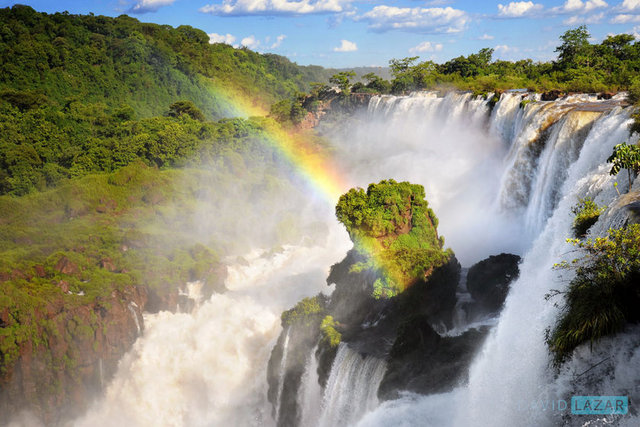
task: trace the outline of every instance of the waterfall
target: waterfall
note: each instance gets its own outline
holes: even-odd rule
[[[136,310],[137,306],[135,302],[134,303],[133,301],[129,303],[127,307],[131,314],[136,326],[138,335],[140,335],[141,331],[142,331],[141,327]]]
[[[276,398],[275,409],[276,407],[275,416],[275,420],[278,420],[280,411],[282,392],[283,392],[285,376],[287,364],[287,359],[289,338],[290,331],[288,327],[286,330],[284,343],[283,344],[283,349],[279,372],[278,383],[278,389]]]
[[[322,389],[319,384],[317,371],[318,369],[318,361],[316,355],[317,345],[310,354],[305,365],[305,369],[302,377],[301,386],[301,390],[298,396],[298,400],[297,404],[301,411],[301,416],[300,425],[306,427],[316,426],[320,418],[321,408],[319,404],[322,399]]]
[[[352,181],[364,188],[370,183],[393,177],[397,181],[408,181],[424,185],[427,199],[439,218],[447,218],[439,224],[439,233],[445,237],[447,245],[455,249],[457,258],[468,265],[480,260],[487,253],[503,250],[520,253],[528,243],[515,238],[521,225],[506,218],[496,222],[496,217],[503,215],[495,209],[495,190],[498,186],[504,169],[503,159],[510,147],[489,130],[488,121],[490,110],[488,101],[481,97],[474,97],[470,94],[450,93],[443,97],[434,92],[426,92],[403,97],[385,96],[373,97],[366,115],[330,137],[335,141],[346,170],[353,176]],[[508,94],[502,98],[514,99],[513,113],[518,110],[520,96]],[[507,105],[503,100],[497,107],[506,113]],[[474,206],[473,214],[468,210]]]
[[[325,289],[329,265],[348,250],[348,241],[342,233],[335,233],[334,227],[327,237],[327,246],[286,246],[277,250],[254,250],[242,257],[226,260],[230,270],[225,285],[228,290],[225,294],[214,294],[196,309],[187,313],[160,312],[156,314],[144,313],[145,329],[131,351],[121,360],[116,374],[107,387],[105,395],[92,406],[86,415],[74,422],[74,426],[208,426],[212,425],[263,426],[275,425],[267,395],[266,369],[271,350],[280,331],[280,314],[304,297],[314,295]]]
[[[363,419],[359,425],[367,426],[390,425],[477,426],[539,426],[560,424],[566,412],[542,409],[567,395],[568,372],[555,377],[549,365],[549,353],[544,338],[546,329],[552,327],[558,315],[558,308],[544,298],[551,289],[564,290],[571,277],[570,272],[555,271],[551,267],[556,263],[573,258],[572,247],[565,240],[572,235],[572,208],[579,197],[592,196],[599,204],[610,204],[617,197],[606,161],[614,145],[628,139],[629,111],[603,103],[596,104],[592,98],[572,97],[561,102],[529,104],[506,120],[507,112],[493,113],[491,126],[500,138],[513,138],[505,158],[505,166],[498,191],[501,209],[510,210],[527,224],[527,228],[535,237],[529,249],[525,251],[519,277],[512,285],[504,307],[489,337],[472,365],[468,384],[449,393],[431,396],[408,395],[395,401],[386,402]],[[616,395],[624,390],[614,386],[602,390],[602,394]],[[625,359],[628,366],[638,366],[637,355]],[[511,126],[520,130],[516,132],[503,130]],[[508,99],[503,97],[505,111]]]
[[[318,362],[313,349],[306,362],[297,401],[303,426],[363,425],[502,426],[559,424],[561,414],[540,410],[538,403],[565,397],[571,385],[566,373],[553,377],[543,333],[557,319],[558,309],[543,297],[552,289],[563,290],[571,276],[551,269],[552,265],[572,256],[565,239],[571,236],[572,208],[578,197],[592,196],[599,204],[611,205],[617,196],[606,160],[614,145],[628,139],[629,112],[612,101],[597,101],[594,97],[573,96],[554,102],[541,101],[539,95],[526,95],[532,101],[524,105],[522,93],[505,93],[492,109],[486,99],[469,94],[428,92],[402,96],[373,96],[366,112],[328,135],[351,181],[363,187],[385,178],[424,184],[428,201],[440,219],[439,230],[465,268],[491,254],[510,252],[523,255],[519,278],[513,283],[500,316],[479,321],[494,328],[471,366],[469,382],[449,392],[425,397],[407,393],[396,400],[378,403],[377,392],[386,368],[384,360],[360,354],[341,343],[323,391],[318,384]],[[328,267],[342,258],[351,245],[333,218],[324,218],[331,232],[326,245],[313,247],[287,246],[274,250],[256,248],[243,256],[224,260],[229,266],[226,294],[215,294],[188,313],[144,314],[145,328],[132,350],[124,357],[104,396],[74,426],[213,425],[271,426],[275,424],[267,398],[266,367],[270,352],[280,331],[280,314],[301,299],[325,290]],[[637,374],[640,353],[611,342],[610,347],[621,351],[618,378]],[[470,327],[460,309],[454,327],[447,335],[459,335]],[[285,372],[289,337],[287,332],[279,372]],[[470,296],[461,282],[458,295],[463,301]],[[613,395],[619,389],[611,382],[606,392]],[[284,378],[278,379],[278,405]],[[600,221],[593,230],[607,230]],[[187,289],[195,295],[196,285]]]
[[[341,425],[351,425],[358,421],[365,413],[375,408],[378,404],[377,392],[379,385],[383,378],[386,368],[385,362],[372,356],[364,356],[352,350],[346,344],[341,343],[331,369],[322,400],[322,412],[320,418],[319,425],[323,427],[329,427]]]

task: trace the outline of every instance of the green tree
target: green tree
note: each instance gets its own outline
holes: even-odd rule
[[[350,79],[356,76],[355,71],[343,71],[333,75],[329,78],[329,82],[337,85],[344,95],[349,95],[351,86]]]
[[[570,262],[563,262],[554,267],[575,271],[575,276],[571,281],[566,292],[554,291],[547,295],[547,299],[559,294],[563,294],[565,304],[554,328],[547,332],[547,342],[554,357],[554,365],[559,365],[567,359],[578,345],[588,342],[592,344],[605,336],[617,333],[629,322],[639,322],[640,312],[637,308],[640,303],[640,294],[637,287],[640,281],[640,225],[634,224],[626,228],[609,230],[607,237],[586,240],[570,239],[568,241],[577,247],[583,256]]]
[[[384,94],[389,92],[391,88],[391,84],[386,80],[383,79],[372,72],[363,75],[363,79],[367,81],[366,87],[380,93]]]
[[[168,115],[171,117],[179,117],[182,115],[187,115],[193,119],[200,121],[204,121],[205,117],[203,113],[198,109],[192,101],[184,100],[186,101],[178,101],[170,105]]]
[[[576,28],[568,30],[560,37],[562,44],[556,48],[555,52],[559,52],[558,57],[558,63],[561,69],[574,68],[580,65],[589,65],[589,59],[588,55],[590,46],[589,42],[590,34],[584,24]]]
[[[613,164],[610,173],[612,175],[617,175],[621,169],[626,169],[628,173],[629,190],[631,188],[632,182],[632,177],[635,177],[640,171],[640,147],[636,145],[630,145],[623,143],[615,146],[611,155],[606,161]]]

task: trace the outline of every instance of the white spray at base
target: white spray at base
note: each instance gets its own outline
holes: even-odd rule
[[[83,417],[75,422],[75,426],[242,426],[272,426],[271,406],[267,401],[266,367],[275,340],[280,331],[280,313],[293,305],[302,297],[313,295],[325,289],[328,266],[348,249],[348,241],[343,234],[331,232],[326,247],[285,246],[282,251],[274,253],[255,251],[242,262],[231,266],[226,284],[229,291],[224,294],[215,294],[192,313],[175,313],[163,312],[145,316],[145,333],[120,363],[117,374],[108,387],[104,397]]]
[[[431,426],[540,426],[561,424],[561,419],[569,410],[543,410],[543,405],[567,398],[569,379],[566,371],[556,378],[549,362],[549,352],[545,342],[545,330],[554,325],[559,311],[552,302],[545,300],[545,295],[553,289],[563,290],[571,279],[567,272],[553,271],[552,266],[560,261],[573,259],[572,246],[566,243],[566,237],[572,237],[571,229],[573,216],[571,209],[579,197],[592,196],[599,204],[610,204],[617,196],[606,160],[611,153],[613,146],[628,139],[628,112],[618,108],[596,119],[574,161],[566,166],[553,155],[541,155],[540,164],[529,165],[529,173],[535,173],[533,181],[547,181],[548,185],[533,185],[530,201],[550,199],[550,192],[558,192],[558,204],[552,211],[551,218],[544,209],[527,209],[528,220],[545,226],[526,254],[520,268],[520,278],[512,284],[503,310],[495,327],[472,365],[468,384],[449,393],[431,396],[408,395],[396,401],[386,402],[360,422],[360,426],[426,425]],[[551,182],[548,176],[541,176],[540,172],[551,175],[563,174],[566,178]],[[624,392],[624,388],[614,386],[602,392],[613,394]],[[627,359],[632,366],[638,366],[637,348],[632,351],[636,356]],[[507,180],[503,180],[503,185],[511,185]],[[537,217],[531,218],[532,212],[536,212]]]

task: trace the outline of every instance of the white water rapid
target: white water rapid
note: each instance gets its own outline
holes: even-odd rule
[[[266,369],[271,350],[280,331],[280,313],[294,305],[299,299],[325,291],[328,267],[348,250],[348,241],[343,234],[331,233],[326,247],[286,246],[282,251],[273,253],[256,250],[230,268],[226,286],[229,290],[224,294],[215,294],[191,313],[162,312],[145,316],[145,333],[120,363],[118,373],[106,390],[106,394],[83,418],[76,421],[74,426],[256,426],[273,425],[271,406],[267,401]]]

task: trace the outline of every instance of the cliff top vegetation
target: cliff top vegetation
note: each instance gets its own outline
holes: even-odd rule
[[[451,250],[443,250],[444,238],[438,236],[437,231],[438,219],[432,210],[428,207],[423,186],[406,182],[397,182],[392,179],[369,185],[366,191],[361,188],[355,188],[341,196],[336,207],[336,217],[346,227],[357,251],[361,253],[368,261],[354,265],[354,270],[376,269],[380,276],[373,285],[373,294],[377,297],[390,297],[401,292],[417,280],[424,280],[433,269],[446,263],[452,254]]]

